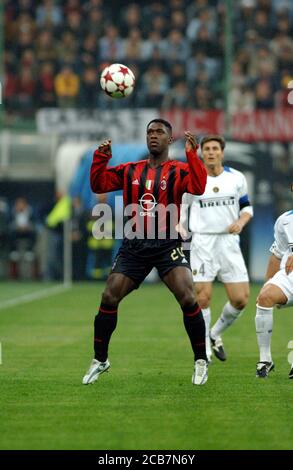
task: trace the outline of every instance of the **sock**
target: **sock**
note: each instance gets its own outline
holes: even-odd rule
[[[209,307],[205,308],[202,308],[202,312],[205,323],[205,328],[206,348],[206,354],[209,360],[211,358],[212,354],[211,348],[209,335],[210,329],[211,315],[211,311]]]
[[[101,303],[98,315],[96,315],[94,325],[94,343],[95,359],[96,359],[102,362],[106,361],[108,357],[108,348],[111,336],[115,329],[117,324],[117,307]]]
[[[207,360],[206,354],[205,337],[205,324],[202,312],[200,308],[196,302],[193,306],[189,307],[182,307],[184,324],[185,328],[190,340],[194,355],[194,360],[202,359]]]
[[[270,350],[271,339],[273,324],[273,308],[262,307],[257,304],[255,321],[256,329],[257,340],[259,348],[260,356],[260,362],[272,362],[271,349]]]
[[[233,307],[229,301],[225,304],[225,305],[220,316],[211,330],[211,336],[214,340],[215,339],[223,333],[228,327],[232,325],[239,315],[243,310],[240,310]]]

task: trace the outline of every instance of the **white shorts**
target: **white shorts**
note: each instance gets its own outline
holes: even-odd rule
[[[269,284],[273,284],[280,288],[282,291],[286,296],[288,300],[285,306],[289,306],[293,304],[293,271],[288,275],[286,274],[285,269],[286,268],[284,268],[279,271],[270,279],[265,283],[265,285]]]
[[[239,241],[240,239],[238,235],[228,234],[207,234],[203,235],[194,233],[191,244],[190,261],[194,282],[210,282],[214,281],[216,277],[223,283],[232,283],[249,282],[247,270],[240,248]]]

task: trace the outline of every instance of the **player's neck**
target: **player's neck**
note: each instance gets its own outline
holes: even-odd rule
[[[162,154],[156,155],[150,154],[149,159],[149,164],[151,168],[156,168],[160,166],[161,164],[162,163],[168,160],[168,153],[164,152]]]
[[[206,168],[208,176],[210,176],[215,177],[220,175],[224,170],[223,166],[222,165],[220,166],[212,165],[210,166],[206,166]]]

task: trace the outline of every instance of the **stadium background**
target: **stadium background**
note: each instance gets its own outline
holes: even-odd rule
[[[223,414],[218,414],[218,407],[205,410],[211,421],[202,437],[184,440],[175,429],[179,421],[183,433],[193,402],[189,396],[183,416],[180,405],[183,395],[178,396],[168,432],[168,415],[162,418],[166,428],[166,439],[143,418],[144,402],[153,417],[172,401],[173,393],[164,361],[160,359],[159,364],[164,372],[160,383],[159,369],[141,376],[141,385],[136,379],[135,368],[149,367],[143,352],[152,344],[149,360],[153,368],[154,355],[167,361],[174,356],[166,339],[158,345],[160,333],[176,340],[180,327],[175,305],[160,284],[144,287],[125,303],[125,318],[112,351],[128,362],[128,350],[136,357],[130,375],[133,385],[126,380],[127,370],[122,364],[119,377],[126,390],[120,411],[115,405],[115,377],[101,385],[103,394],[111,390],[112,420],[131,415],[126,403],[138,392],[149,397],[132,403],[137,416],[127,422],[129,439],[123,437],[107,422],[107,441],[89,438],[83,421],[84,440],[66,413],[61,439],[52,438],[52,430],[56,429],[58,408],[52,384],[57,383],[80,406],[78,383],[90,353],[92,314],[118,244],[114,241],[98,242],[91,236],[91,209],[98,201],[89,188],[88,174],[93,148],[104,138],[111,137],[113,142],[113,163],[139,159],[146,154],[145,129],[147,122],[157,116],[166,117],[173,124],[176,141],[170,150],[173,158],[184,158],[183,130],[190,129],[199,137],[209,132],[224,133],[227,139],[226,163],[245,172],[255,210],[255,217],[241,238],[252,282],[263,281],[275,217],[292,207],[293,111],[289,93],[293,85],[293,2],[288,0],[172,0],[167,3],[93,0],[41,1],[25,0],[5,1],[0,4],[0,75],[2,102],[0,106],[0,311],[2,327],[0,342],[2,383],[6,417],[1,448],[145,448],[264,448],[289,448],[290,413],[284,416],[289,385],[281,382],[282,400],[272,404],[268,426],[276,419],[281,439],[275,440],[269,432],[266,439],[258,434],[256,419],[263,406],[251,377],[257,357],[253,325],[254,303],[258,287],[252,286],[251,302],[246,314],[228,338],[234,356],[224,373],[218,364],[211,367],[210,389],[196,397],[207,406],[217,392],[223,394],[232,382],[239,397],[244,393],[237,373],[240,363],[255,401],[250,409],[243,407],[239,421],[233,422],[228,397],[223,402]],[[134,71],[137,80],[134,93],[126,100],[112,100],[99,89],[99,74],[106,65],[114,62],[124,63]],[[281,370],[285,370],[292,323],[286,311],[277,322],[276,345]],[[158,294],[150,320],[156,327],[151,330],[146,310],[139,321],[132,315],[139,306],[152,299],[150,291]],[[157,320],[156,311],[173,309],[174,326],[167,331]],[[34,386],[34,370],[37,370],[36,406],[31,415],[26,397]],[[41,406],[46,383],[53,412],[47,414]],[[268,403],[280,382],[279,377],[262,392]],[[228,415],[228,423],[224,437],[211,429]],[[140,340],[139,350],[135,349],[127,334],[133,326]],[[218,311],[224,301],[222,288],[218,286],[213,308]],[[240,424],[254,409],[256,413],[254,423],[240,431]],[[38,438],[37,412],[44,413],[46,424]],[[148,379],[161,398],[150,408],[155,397],[149,390]],[[65,373],[73,357],[80,369]],[[93,406],[98,391],[91,390],[87,398]],[[25,236],[18,226],[24,219],[29,227]],[[65,360],[52,371],[52,362],[59,360],[58,352]],[[99,198],[114,206],[114,195]],[[181,358],[185,357],[185,343],[182,337]],[[154,438],[144,438],[143,425],[149,433]],[[45,376],[40,363],[51,369]],[[204,414],[193,418],[204,424]],[[252,428],[257,437],[254,442],[250,437]],[[176,362],[175,379],[181,374]],[[92,418],[91,429],[96,430],[96,421]],[[98,281],[80,284],[72,281]],[[84,402],[79,409],[88,412]],[[22,376],[20,364],[27,373]]]

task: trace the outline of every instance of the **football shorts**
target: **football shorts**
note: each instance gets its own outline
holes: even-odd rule
[[[228,234],[199,234],[195,233],[192,239],[190,257],[190,261],[192,272],[194,282],[211,282],[217,279],[224,283],[236,283],[249,281],[247,270],[239,244],[240,239],[238,235]]]
[[[292,272],[288,275],[286,274],[285,269],[286,268],[284,268],[279,271],[270,279],[265,283],[265,285],[269,284],[273,284],[280,288],[282,291],[286,296],[288,300],[287,301],[286,306],[291,306],[293,303],[293,272]]]
[[[124,239],[115,259],[112,268],[111,273],[121,273],[133,280],[137,288],[155,266],[161,279],[172,269],[179,266],[188,268],[190,270],[190,265],[183,252],[180,241],[168,240],[132,240]]]

